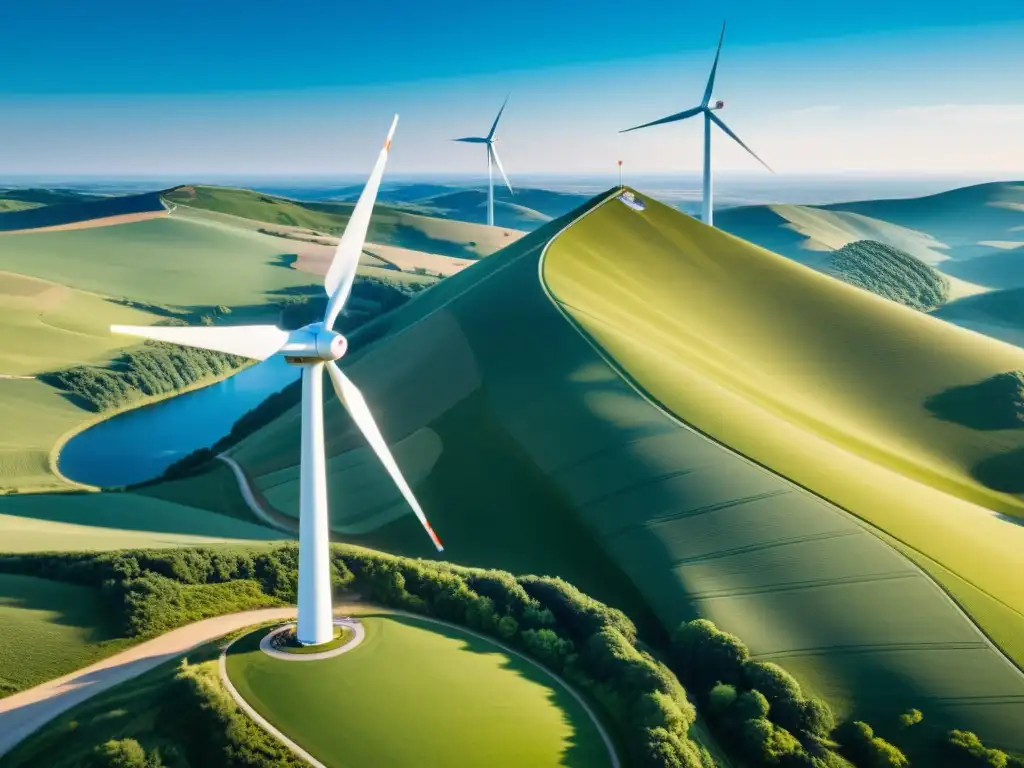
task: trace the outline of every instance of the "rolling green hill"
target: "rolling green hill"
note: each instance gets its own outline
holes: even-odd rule
[[[165,209],[157,192],[139,194],[90,199],[83,201],[69,201],[60,196],[56,196],[48,204],[19,211],[0,214],[0,233],[51,227],[65,226],[114,217],[162,213]]]
[[[176,188],[164,194],[164,199],[173,204],[234,215],[252,220],[309,229],[326,234],[336,235],[343,231],[355,203],[303,202],[247,190],[217,187],[189,186]],[[502,231],[480,225],[434,218],[391,207],[381,205],[375,207],[367,241],[460,258],[478,258],[488,255],[507,244]]]
[[[698,614],[743,637],[756,657],[778,661],[843,711],[880,722],[914,706],[944,727],[970,728],[995,744],[1021,749],[1015,722],[1024,715],[1024,679],[977,627],[1024,664],[1024,596],[1018,554],[1024,545],[1022,496],[1002,491],[980,467],[1024,447],[1024,430],[981,431],[932,417],[923,404],[929,396],[1023,366],[1024,353],[859,290],[696,222],[647,198],[645,213],[602,198],[449,279],[387,318],[387,336],[345,360],[446,546],[446,559],[561,575],[599,598],[623,608],[651,630],[653,617],[665,630]],[[430,557],[429,543],[335,403],[327,407],[333,530],[344,539],[387,550]],[[298,408],[294,408],[232,449],[264,498],[285,515],[297,515]],[[970,612],[970,621],[944,589]]]

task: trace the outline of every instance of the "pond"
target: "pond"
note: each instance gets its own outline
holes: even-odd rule
[[[173,463],[196,449],[209,447],[226,435],[237,420],[268,397],[299,378],[300,369],[286,363],[283,357],[274,356],[213,385],[116,415],[81,432],[70,439],[59,453],[58,466],[63,476],[80,483],[103,487],[123,486],[149,480],[159,476]]]

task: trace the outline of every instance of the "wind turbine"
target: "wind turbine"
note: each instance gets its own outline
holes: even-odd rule
[[[497,167],[510,192],[514,194],[504,170],[494,145],[498,140],[494,134],[509,97],[506,97],[486,137],[466,137],[454,139],[452,141],[470,143],[483,144],[487,145],[488,191],[487,225],[494,226],[494,194],[493,165]]]
[[[717,100],[712,104],[711,99],[725,31],[725,22],[723,24],[717,50],[702,101],[699,106],[650,122],[621,131],[623,133],[647,127],[684,120],[699,115],[704,115],[704,152],[702,222],[713,227],[712,171],[711,166],[711,144],[712,140],[711,125],[715,124],[763,165],[767,169],[774,174],[773,170],[736,135],[714,112],[725,107],[724,101]]]
[[[349,298],[392,139],[399,118],[396,114],[384,145],[341,238],[324,281],[329,299],[324,320],[290,332],[271,325],[178,327],[110,326],[114,332],[223,352],[263,360],[277,354],[302,369],[299,554],[297,639],[304,645],[319,645],[333,638],[327,491],[323,417],[323,371],[325,366],[338,397],[424,527],[439,552],[444,550],[389,450],[360,391],[335,363],[347,352],[348,340],[331,328]]]

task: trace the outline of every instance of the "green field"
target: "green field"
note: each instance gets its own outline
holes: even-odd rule
[[[809,486],[909,544],[895,543],[958,597],[1003,649],[1024,660],[1018,552],[1024,529],[987,511],[1020,512],[1020,498],[988,489],[970,474],[974,463],[1013,448],[1023,438],[1010,431],[981,434],[931,417],[922,404],[928,394],[1021,366],[1021,352],[959,330],[722,234],[654,202],[640,215],[613,201],[555,238],[542,266],[539,252],[568,221],[548,224],[497,255],[445,281],[389,318],[389,336],[344,360],[348,372],[365,392],[452,561],[562,576],[596,597],[624,609],[650,632],[652,611],[665,631],[700,614],[744,638],[756,656],[777,660],[840,711],[880,723],[909,707],[927,708],[934,723],[976,730],[995,743],[1013,745],[1024,692],[1021,679],[927,575],[855,519],[797,486]],[[427,537],[366,462],[364,445],[334,402],[327,406],[333,528],[345,540],[404,554],[430,556]],[[298,412],[294,408],[232,449],[265,497],[285,514],[297,514]],[[633,389],[631,378],[689,422],[775,471],[766,471],[668,418]],[[564,312],[556,308],[538,281],[538,268]],[[577,323],[601,345],[596,349],[572,326]],[[767,375],[784,377],[766,390]]]
[[[251,191],[220,187],[180,187],[165,194],[165,199],[180,206],[217,212],[268,223],[312,230],[324,234],[337,235],[343,231],[355,203],[301,202]],[[505,246],[507,242],[501,230],[487,226],[420,215],[385,205],[376,205],[367,238],[368,242],[395,246],[460,258],[481,258]]]
[[[30,577],[0,574],[0,698],[82,668],[123,648],[127,641],[118,637],[118,630],[106,619],[107,610],[98,591],[85,587]]]
[[[0,552],[78,551],[197,545],[213,543],[249,543],[282,539],[282,534],[267,527],[203,509],[136,493],[112,492],[108,493],[73,493],[0,496]],[[225,486],[236,494],[236,485]]]
[[[287,267],[281,257],[289,252],[287,240],[240,229],[231,230],[173,216],[113,226],[76,230],[34,232],[0,236],[0,269],[54,281],[69,287],[137,301],[184,306],[213,306],[221,303],[232,307],[267,303],[282,290],[313,284],[316,279]]]
[[[329,767],[384,765],[397,767],[429,764],[469,766],[610,766],[609,756],[595,727],[579,704],[542,669],[519,657],[505,653],[490,642],[423,619],[383,614],[363,616],[367,637],[354,651],[314,663],[275,660],[257,649],[265,630],[259,630],[232,645],[227,660],[229,678],[244,699],[268,720]]]
[[[102,296],[72,289],[52,282],[7,272],[0,272],[0,390],[0,422],[5,426],[0,435],[0,488],[11,487],[30,489],[57,487],[63,483],[50,472],[49,455],[55,443],[69,430],[80,424],[90,416],[42,381],[27,377],[80,364],[104,365],[136,341],[109,333],[110,323],[150,324],[158,318],[151,313],[113,303]]]

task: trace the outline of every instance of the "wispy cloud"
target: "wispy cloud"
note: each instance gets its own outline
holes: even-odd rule
[[[995,125],[1024,123],[1024,104],[944,104],[940,105],[907,106],[894,110],[895,117],[912,120],[922,120],[961,124],[965,123]]]
[[[798,118],[804,118],[830,115],[840,111],[840,107],[836,105],[816,105],[807,107],[799,108],[790,111],[790,116]]]

